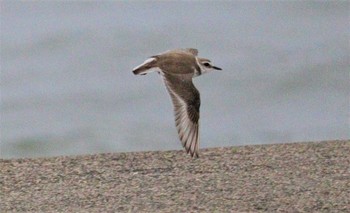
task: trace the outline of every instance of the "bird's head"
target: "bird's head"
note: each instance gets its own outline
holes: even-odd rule
[[[212,71],[217,70],[222,70],[222,69],[213,65],[209,59],[201,58],[197,58],[198,65],[200,66],[202,74]]]

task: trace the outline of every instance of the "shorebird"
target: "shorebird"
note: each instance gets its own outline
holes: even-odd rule
[[[167,90],[171,98],[174,108],[175,122],[180,141],[187,152],[191,154],[192,157],[199,157],[198,148],[199,150],[199,120],[200,116],[199,112],[200,106],[200,94],[192,82],[192,78],[196,77],[214,70],[221,70],[221,68],[212,65],[210,59],[201,58],[197,57],[198,53],[198,50],[193,48],[189,48],[185,49],[180,49],[172,50],[156,55],[150,57],[141,64],[133,69],[133,73],[136,75],[144,75],[153,71],[157,71],[162,77]]]

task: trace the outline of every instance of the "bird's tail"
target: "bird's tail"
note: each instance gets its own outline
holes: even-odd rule
[[[153,72],[152,68],[155,68],[156,66],[156,61],[157,59],[153,57],[152,57],[148,59],[141,64],[136,67],[133,69],[133,73],[136,75],[144,75],[148,73]]]

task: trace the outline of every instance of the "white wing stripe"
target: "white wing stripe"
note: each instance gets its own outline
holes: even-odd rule
[[[166,88],[169,93],[173,103],[174,107],[175,122],[179,137],[182,144],[185,148],[187,152],[190,152],[192,156],[198,156],[197,151],[198,153],[198,142],[199,144],[198,137],[198,126],[200,126],[196,123],[193,123],[190,119],[187,110],[187,105],[185,101],[176,93],[173,90],[170,85],[172,85],[168,81],[164,75],[165,74],[161,72]]]

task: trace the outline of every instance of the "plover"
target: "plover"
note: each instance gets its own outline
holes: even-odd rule
[[[197,57],[198,53],[197,49],[189,48],[185,49],[181,49],[171,50],[151,57],[132,70],[135,75],[144,75],[151,72],[156,71],[161,74],[167,90],[170,95],[174,108],[175,121],[178,134],[183,146],[192,157],[199,157],[198,151],[199,145],[199,121],[200,115],[199,111],[200,107],[200,93],[195,87],[192,81],[192,77],[196,77],[213,70],[221,70],[221,68],[212,65],[210,59],[201,58]]]

